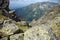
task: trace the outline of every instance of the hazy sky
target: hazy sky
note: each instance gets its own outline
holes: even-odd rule
[[[56,2],[60,2],[60,0],[10,0],[10,3],[9,8],[13,9],[16,8],[23,7],[28,5],[32,3],[41,2],[47,1]]]
[[[10,0],[10,3],[9,8],[13,9],[16,8],[23,7],[28,5],[32,3],[38,2],[49,1],[47,0]]]
[[[60,3],[60,0],[49,0],[52,2]]]

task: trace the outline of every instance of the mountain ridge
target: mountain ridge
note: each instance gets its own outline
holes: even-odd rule
[[[34,20],[32,19],[37,19],[43,15],[45,11],[46,11],[50,8],[56,5],[60,5],[59,4],[50,2],[42,2],[40,3],[32,4],[28,6],[24,7],[20,9],[18,9],[17,8],[16,13],[22,17],[23,18],[25,18],[25,20],[30,21]]]
[[[21,8],[27,7],[27,6],[32,5],[38,3],[45,3],[43,2],[35,2],[37,3],[33,3],[26,6],[22,7]],[[55,3],[55,2],[46,1],[48,4],[48,2],[53,3]],[[18,8],[14,10],[20,9],[20,8]],[[60,5],[59,3],[57,3],[55,4],[59,4]],[[13,10],[13,9],[12,8],[12,10]]]

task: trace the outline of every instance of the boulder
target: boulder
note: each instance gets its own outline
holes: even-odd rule
[[[5,20],[7,21],[4,21],[4,27],[2,28],[2,32],[3,32],[9,35],[13,34],[15,31],[19,30],[19,29],[14,23],[10,23],[9,20]]]
[[[7,39],[9,38],[5,37],[1,39],[0,40],[9,40]]]
[[[19,33],[21,34],[17,34],[10,36],[10,40],[24,40],[23,35],[23,33]]]
[[[57,38],[52,29],[51,28],[46,26],[42,24],[43,25],[38,25],[33,27],[24,33],[24,40],[57,40]]]
[[[2,36],[5,36],[14,34],[17,30],[20,31],[18,27],[19,26],[17,26],[9,20],[4,20],[2,29],[0,29],[0,31],[2,34]]]
[[[3,24],[4,20],[2,20],[4,19],[0,20],[0,30],[3,26]]]

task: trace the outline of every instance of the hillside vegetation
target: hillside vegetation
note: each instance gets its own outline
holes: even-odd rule
[[[16,9],[16,13],[24,19],[24,20],[31,21],[34,19],[37,20],[38,19],[45,14],[46,11],[50,9],[49,8],[53,7],[54,6],[59,5],[59,4],[51,2],[37,2],[39,3],[32,4],[22,8]]]

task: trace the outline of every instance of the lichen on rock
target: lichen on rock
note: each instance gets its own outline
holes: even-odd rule
[[[35,26],[30,29],[24,33],[24,40],[57,40],[57,39],[51,28],[44,25],[38,25],[36,26]]]
[[[24,38],[23,33],[19,33],[21,34],[17,34],[10,36],[10,40],[24,40]]]

